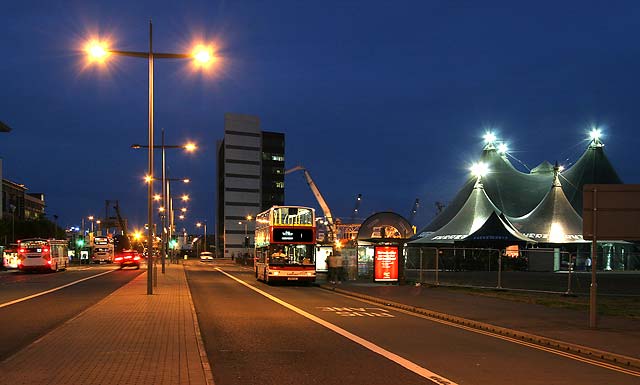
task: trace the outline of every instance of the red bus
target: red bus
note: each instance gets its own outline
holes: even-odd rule
[[[312,282],[316,280],[315,257],[316,229],[315,224],[315,212],[313,208],[297,206],[274,206],[256,216],[255,247],[255,259],[254,266],[256,278],[267,283],[277,281],[291,281]]]

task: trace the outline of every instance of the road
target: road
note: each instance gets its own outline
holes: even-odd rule
[[[212,264],[193,262],[187,265],[187,274],[203,337],[216,384],[369,384],[515,384],[638,384],[640,373],[626,373],[599,363],[490,335],[481,332],[428,319],[423,316],[383,307],[340,295],[311,286],[271,286],[256,281],[251,270],[225,262],[216,262]]]
[[[17,271],[0,272],[0,361],[7,358],[63,323],[79,314],[140,274],[145,269],[135,270],[119,270],[110,264],[100,266],[72,267],[65,271],[54,273],[21,273]]]

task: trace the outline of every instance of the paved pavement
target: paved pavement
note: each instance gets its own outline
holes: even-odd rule
[[[167,265],[167,274],[158,274],[158,285],[153,296],[146,295],[146,274],[142,274],[98,303],[9,358],[0,364],[1,383],[10,384],[209,384],[213,383],[206,356],[201,360],[202,345],[198,328],[194,318],[193,305],[182,265]]]
[[[631,365],[640,366],[640,320],[630,318],[601,316],[598,320],[598,330],[589,329],[588,311],[553,308],[541,305],[517,302],[498,298],[486,297],[453,291],[442,287],[422,286],[406,286],[378,284],[361,281],[348,281],[334,286],[321,282],[324,288],[347,292],[380,299],[386,301],[432,311],[475,322],[518,331],[523,335],[529,334],[567,343],[571,345],[590,348],[582,350],[603,351],[632,358]]]

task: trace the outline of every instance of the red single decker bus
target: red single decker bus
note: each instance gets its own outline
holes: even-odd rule
[[[312,282],[316,280],[315,259],[316,229],[315,224],[315,212],[313,208],[294,206],[274,206],[268,210],[256,215],[255,248],[255,261],[254,266],[256,278],[267,283],[277,281],[293,281]]]

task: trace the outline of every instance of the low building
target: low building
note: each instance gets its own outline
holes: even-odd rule
[[[28,193],[28,188],[24,185],[13,182],[6,179],[2,179],[2,216],[5,218],[11,218],[12,216],[17,220],[26,220],[42,218],[45,214],[45,199],[43,193]]]

